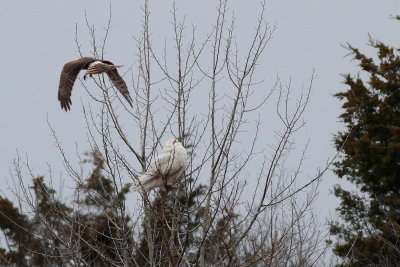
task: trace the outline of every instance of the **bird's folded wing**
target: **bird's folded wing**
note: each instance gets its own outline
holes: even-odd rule
[[[146,173],[151,173],[164,175],[168,173],[174,172],[176,168],[176,158],[174,157],[174,153],[170,152],[168,153],[164,153],[159,155],[155,161],[149,167]]]

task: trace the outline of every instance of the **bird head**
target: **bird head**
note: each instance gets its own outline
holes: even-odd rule
[[[174,146],[176,144],[180,143],[178,139],[177,138],[173,138],[169,140],[165,143],[164,150],[165,152],[169,152]]]

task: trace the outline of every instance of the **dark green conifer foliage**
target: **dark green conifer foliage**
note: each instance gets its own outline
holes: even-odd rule
[[[121,212],[121,208],[124,203],[125,195],[128,191],[129,183],[117,192],[113,185],[112,181],[102,174],[104,160],[99,152],[94,152],[89,155],[91,159],[87,161],[94,165],[93,171],[81,186],[83,194],[79,200],[81,209],[75,211],[70,203],[70,206],[56,198],[56,191],[45,183],[43,177],[33,178],[33,186],[29,189],[33,190],[33,212],[31,216],[25,215],[9,200],[0,196],[0,227],[6,238],[7,246],[0,249],[0,265],[33,266],[61,266],[67,264],[71,264],[70,259],[77,255],[70,255],[70,249],[66,249],[66,239],[69,246],[75,246],[84,263],[90,266],[108,266],[110,261],[118,262],[117,249],[125,249],[131,247],[133,238],[129,226],[129,218]],[[126,247],[122,248],[114,246],[113,240],[120,240],[122,234],[128,235]]]
[[[34,210],[33,214],[25,215],[9,200],[0,196],[0,229],[4,234],[7,240],[8,245],[0,249],[0,265],[33,266],[60,266],[71,263],[72,258],[77,259],[76,255],[70,255],[71,248],[66,248],[65,240],[68,240],[68,245],[74,245],[76,252],[83,261],[79,263],[74,261],[74,264],[81,264],[92,266],[109,266],[110,262],[117,263],[121,261],[120,256],[126,254],[133,266],[148,266],[148,243],[144,224],[142,229],[134,229],[128,215],[124,213],[125,196],[129,191],[130,183],[119,189],[115,188],[112,179],[104,175],[104,160],[100,152],[92,152],[84,162],[93,164],[94,168],[83,184],[76,184],[81,196],[73,203],[65,204],[56,197],[56,191],[44,182],[44,176],[33,179],[32,191]],[[221,240],[229,243],[233,238],[221,232],[224,228],[229,228],[234,220],[230,217],[222,218],[218,224],[217,229],[209,229],[212,233],[210,239],[202,240],[199,226],[204,219],[203,208],[197,207],[204,197],[205,188],[201,185],[188,193],[185,189],[185,184],[181,183],[178,189],[167,191],[160,190],[159,194],[150,204],[152,211],[149,219],[152,228],[156,260],[166,265],[170,264],[177,265],[181,263],[179,255],[186,253],[190,262],[195,263],[198,259],[197,248],[201,242],[205,242],[208,248],[207,259],[210,263],[215,261],[223,248],[218,247]],[[171,232],[170,228],[171,224],[177,224],[180,232]],[[124,245],[120,246],[121,240],[126,240]],[[74,209],[72,204],[77,204],[78,209]]]
[[[370,38],[370,46],[376,50],[377,56],[369,57],[350,45],[347,47],[362,71],[357,75],[353,76],[349,74],[344,77],[344,83],[348,87],[347,91],[336,94],[336,97],[343,101],[344,112],[340,117],[345,124],[346,129],[335,136],[335,147],[342,152],[341,157],[335,164],[335,172],[340,178],[344,178],[353,183],[358,189],[349,191],[337,186],[334,191],[335,195],[340,198],[341,202],[338,210],[342,220],[332,223],[331,233],[337,236],[338,240],[334,248],[335,254],[346,260],[347,266],[398,266],[400,259],[400,92],[400,50]]]
[[[199,244],[199,225],[203,219],[203,208],[197,209],[196,208],[204,194],[204,186],[199,186],[187,195],[185,191],[184,182],[179,187],[179,189],[170,192],[164,191],[160,191],[160,193],[150,205],[152,211],[151,218],[146,217],[145,220],[149,220],[153,230],[153,236],[156,259],[157,262],[162,262],[166,267],[168,264],[179,265],[179,254],[187,253],[189,261],[195,261],[195,256],[193,252]],[[143,225],[141,238],[139,242],[140,246],[135,253],[135,262],[140,266],[149,266],[149,261],[145,258],[148,254],[148,241],[145,231],[145,225]],[[176,223],[180,232],[171,232],[170,227]],[[183,249],[187,251],[182,251],[178,244],[184,244]]]

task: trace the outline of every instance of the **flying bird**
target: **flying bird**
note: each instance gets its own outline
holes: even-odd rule
[[[187,151],[177,139],[171,139],[164,145],[163,153],[159,155],[155,161],[151,164],[145,173],[138,178],[138,182],[133,191],[142,190],[147,191],[155,188],[163,186],[167,187],[172,185],[176,183],[181,176],[185,170],[187,166]]]
[[[70,110],[70,105],[72,105],[71,98],[71,94],[74,83],[78,75],[81,70],[87,70],[83,77],[85,80],[88,74],[91,78],[93,73],[94,74],[106,73],[114,85],[128,102],[132,108],[132,99],[129,93],[127,86],[125,82],[119,74],[117,68],[123,66],[118,66],[109,61],[102,60],[89,57],[82,57],[82,58],[66,63],[63,67],[61,73],[58,94],[58,99],[60,102],[62,110],[63,108],[66,111]]]

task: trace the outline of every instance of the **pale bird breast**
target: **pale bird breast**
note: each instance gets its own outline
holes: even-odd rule
[[[91,67],[95,66],[97,64],[104,64],[100,61],[93,61],[95,62],[91,62],[88,67],[90,68]]]
[[[103,72],[104,71],[100,69],[95,66],[90,66],[87,71],[87,73],[92,74],[99,74]]]
[[[95,61],[91,63],[90,63],[88,67],[87,72],[90,74],[98,74],[102,73],[106,70],[105,68],[105,64],[103,62],[99,61]]]

